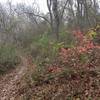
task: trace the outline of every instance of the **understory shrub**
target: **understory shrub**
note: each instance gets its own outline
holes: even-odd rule
[[[77,43],[75,47],[66,49],[65,48],[61,48],[60,57],[60,65],[63,65],[64,67],[71,68],[77,72],[80,71],[93,70],[97,70],[99,68],[100,64],[100,45],[94,45],[93,40],[95,36],[94,37],[94,33],[90,33],[87,37],[87,35],[83,35],[83,33],[82,32],[78,30],[79,31],[74,32],[75,37],[76,39],[76,43]]]
[[[17,57],[17,53],[15,47],[11,45],[7,44],[3,45],[1,43],[0,48],[0,74],[2,74],[13,68],[15,68],[16,65],[20,63],[20,60],[18,56]]]
[[[33,79],[37,80],[41,78],[39,77],[43,77],[44,80],[44,75],[46,78],[46,74],[49,79],[53,75],[55,76],[55,73],[60,73],[67,74],[75,72],[76,73],[86,72],[92,70],[98,70],[100,65],[100,46],[98,45],[94,45],[92,41],[93,37],[92,39],[84,35],[79,31],[74,33],[76,41],[76,46],[74,46],[70,48],[68,47],[66,48],[63,42],[61,43],[49,42],[45,45],[44,46],[42,42],[40,42],[41,46],[39,45],[38,49],[35,50],[40,50],[40,51],[39,55],[41,55],[42,52],[44,56],[48,57],[49,57],[47,54],[46,56],[46,51],[53,59],[54,57],[53,62],[49,63],[46,65],[44,65],[45,61],[45,60],[49,61],[48,60],[50,59],[51,60],[50,58],[48,59],[45,59],[43,56],[40,56],[38,56],[42,58],[44,62],[41,62],[37,68],[36,74],[34,75]],[[51,55],[53,54],[54,50],[55,52],[53,56]],[[55,55],[57,52],[57,56],[55,56]],[[52,74],[53,72],[54,74]],[[50,43],[52,44],[49,44]],[[64,70],[64,73],[63,72]],[[49,74],[49,77],[48,76]]]
[[[57,42],[51,39],[47,34],[43,34],[43,35],[34,40],[30,47],[31,53],[32,57],[33,55],[33,59],[36,63],[37,61],[37,64],[51,63],[55,58],[57,56],[59,49],[63,47],[64,45],[64,43],[62,42]]]

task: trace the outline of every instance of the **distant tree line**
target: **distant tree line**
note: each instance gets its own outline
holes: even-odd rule
[[[53,34],[56,38],[58,41],[59,39],[59,34],[61,31],[63,27],[68,27],[71,29],[79,28],[82,31],[86,31],[86,30],[99,24],[100,24],[100,9],[99,7],[100,5],[98,0],[46,0],[47,2],[47,6],[48,10],[47,14],[43,14],[40,10],[36,3],[34,2],[32,6],[23,4],[12,5],[12,2],[9,2],[5,5],[0,4],[0,34],[2,37],[0,40],[4,40],[5,41],[10,40],[13,42],[15,42],[22,41],[22,37],[24,39],[26,36],[28,39],[28,33],[30,33],[32,35],[42,34],[48,31],[49,32]],[[7,38],[10,37],[10,39]]]

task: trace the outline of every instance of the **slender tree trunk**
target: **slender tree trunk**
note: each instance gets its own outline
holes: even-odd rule
[[[59,33],[60,23],[58,10],[58,1],[57,0],[53,0],[53,8],[52,6],[54,16],[55,24],[54,22],[55,27],[55,31],[54,29],[56,36],[57,40],[59,40]]]

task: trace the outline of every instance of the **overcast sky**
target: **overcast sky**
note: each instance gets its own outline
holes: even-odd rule
[[[41,11],[45,13],[47,12],[46,0],[10,0],[8,1],[12,1],[13,4],[19,3],[23,3],[31,5],[34,1],[38,3]],[[1,3],[5,3],[9,0],[0,0]]]

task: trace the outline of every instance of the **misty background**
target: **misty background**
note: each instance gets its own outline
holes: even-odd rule
[[[84,34],[88,32],[89,29],[93,29],[99,25],[100,23],[100,0],[4,0],[0,0],[0,39],[1,43],[7,43],[5,42],[11,43],[15,45],[17,45],[21,47],[26,47],[31,44],[35,37],[41,37],[47,35],[48,37],[58,41],[66,42],[66,44],[73,44],[73,36],[72,32],[75,30],[79,30],[78,29],[84,33]]]

